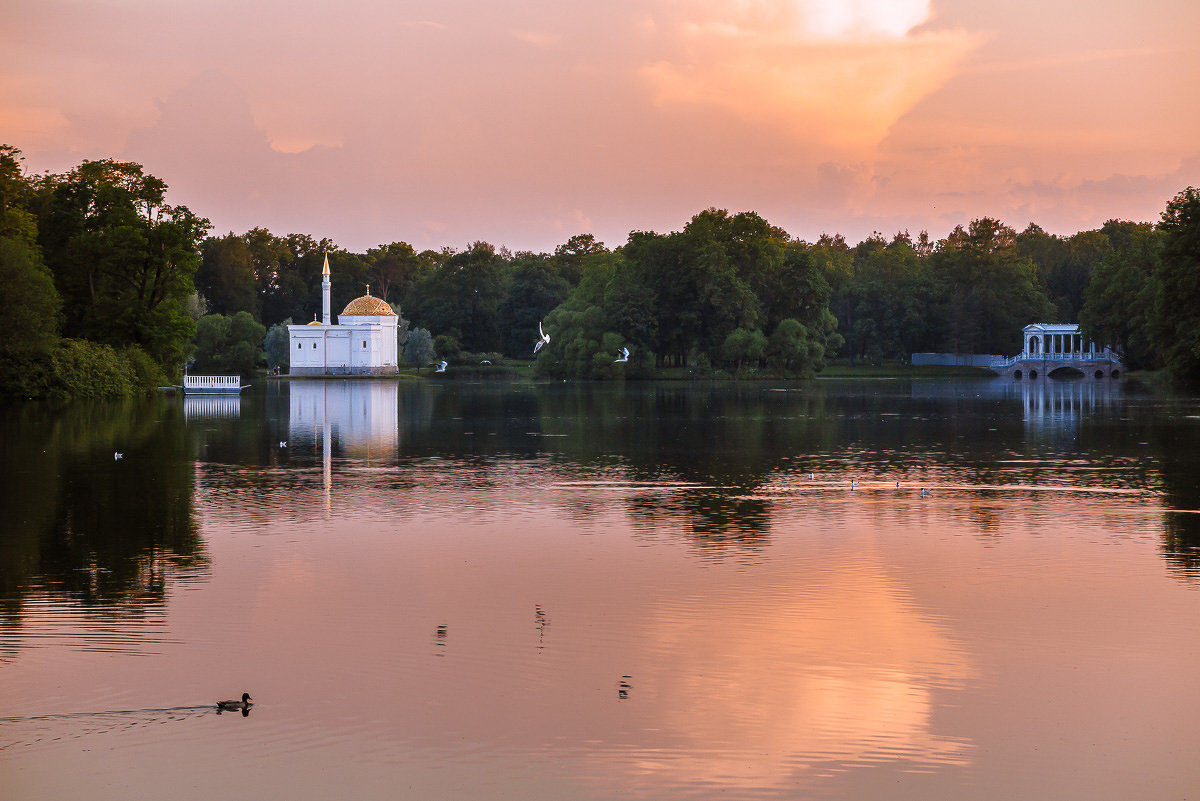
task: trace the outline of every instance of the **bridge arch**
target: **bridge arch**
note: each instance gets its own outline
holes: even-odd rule
[[[1085,377],[1085,373],[1077,367],[1064,365],[1056,367],[1048,372],[1047,376],[1052,378],[1072,380]]]

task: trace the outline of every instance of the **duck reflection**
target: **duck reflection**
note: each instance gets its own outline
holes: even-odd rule
[[[439,624],[436,629],[434,642],[435,648],[435,655],[439,657],[444,657],[445,655],[448,642],[448,627],[444,624]]]
[[[535,626],[538,636],[538,640],[537,651],[542,651],[544,647],[544,638],[546,630],[549,624],[549,619],[543,609],[539,605],[535,607]]]

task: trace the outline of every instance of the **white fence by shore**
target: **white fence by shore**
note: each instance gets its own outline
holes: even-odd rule
[[[185,393],[239,393],[242,387],[240,376],[205,376],[185,375],[183,386]]]

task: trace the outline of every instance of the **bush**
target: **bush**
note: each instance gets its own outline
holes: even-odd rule
[[[119,351],[120,357],[128,362],[134,375],[136,388],[149,390],[169,383],[169,379],[161,367],[146,353],[138,347],[130,346]]]
[[[50,397],[58,399],[105,399],[131,397],[137,388],[137,377],[131,363],[110,346],[83,340],[64,340],[51,354],[51,364],[55,385],[51,387]]]
[[[167,380],[156,363],[140,348],[131,346],[118,351],[110,346],[85,340],[63,339],[44,351],[29,351],[19,354],[0,354],[0,398],[35,398],[59,401],[113,399],[129,398],[152,390]]]

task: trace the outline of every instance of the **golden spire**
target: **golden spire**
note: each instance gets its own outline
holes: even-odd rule
[[[324,259],[324,264],[322,274],[325,275],[330,275],[330,269],[328,259],[328,255],[326,251]]]
[[[365,283],[366,291],[366,295],[370,297],[370,292],[369,283]]]

